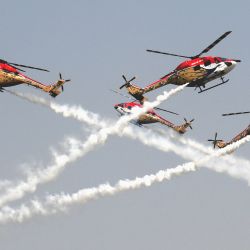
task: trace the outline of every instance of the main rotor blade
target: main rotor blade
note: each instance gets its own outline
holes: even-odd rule
[[[125,76],[123,74],[122,77],[123,78],[126,83],[127,81],[127,80]]]
[[[13,65],[11,65],[12,67],[20,71],[24,72],[26,71],[21,69],[17,67],[16,67]],[[0,59],[0,63],[9,64],[6,60]]]
[[[250,112],[250,111],[246,111],[248,112],[242,112],[232,113],[222,114],[222,116],[227,116],[234,115],[245,114],[249,114]]]
[[[151,52],[161,54],[173,56],[185,58],[191,58],[193,57],[186,56],[175,54],[164,52],[157,51],[153,50],[146,50],[147,52]]]
[[[164,109],[156,107],[153,109],[159,110],[173,114],[178,115],[179,115],[179,114],[172,111],[171,111]]]
[[[23,72],[27,72],[24,70],[19,68],[12,65],[11,66],[19,71]]]
[[[122,96],[127,98],[128,99],[132,100],[133,102],[137,100],[129,96],[119,92],[119,91],[114,90],[110,89],[109,90],[111,91]]]
[[[37,70],[49,72],[49,70],[35,67],[31,66],[30,66],[19,64],[8,62],[7,61],[8,64],[16,66],[28,68]]]
[[[229,31],[227,32],[226,32],[217,39],[211,44],[200,53],[192,58],[196,58],[199,57],[203,54],[206,53],[210,50],[216,45],[220,42],[233,31]]]

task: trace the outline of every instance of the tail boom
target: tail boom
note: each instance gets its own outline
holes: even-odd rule
[[[185,123],[181,125],[175,125],[169,121],[165,119],[161,118],[160,120],[159,118],[159,122],[166,126],[167,126],[171,128],[180,134],[184,134],[187,130],[188,127],[192,128],[191,125],[191,124],[193,120],[189,121],[189,122],[185,120]]]

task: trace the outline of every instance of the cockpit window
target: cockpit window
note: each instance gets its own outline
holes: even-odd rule
[[[211,62],[210,60],[206,60],[205,62],[204,60],[204,66],[208,66],[212,63]]]

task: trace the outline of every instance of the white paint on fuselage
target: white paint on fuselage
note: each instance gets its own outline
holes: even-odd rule
[[[201,66],[202,68],[213,71],[208,75],[206,77],[202,82],[200,80],[200,85],[205,84],[211,81],[222,77],[228,73],[232,70],[233,70],[237,63],[238,62],[232,61],[230,61],[231,65],[229,67],[225,62],[215,63],[211,63],[210,65],[206,66]],[[215,69],[214,70],[214,71],[211,70]]]
[[[215,69],[212,73],[207,76],[206,79],[204,79],[203,83],[206,83],[210,81],[221,77],[227,74],[232,70],[233,70],[237,63],[234,61],[230,61],[231,65],[229,66],[224,62],[217,63],[213,63],[207,66],[200,66],[203,68],[208,70],[212,70]]]
[[[122,115],[126,115],[131,114],[131,110],[127,108],[124,108],[120,106],[117,106],[116,108],[117,112],[121,114]]]
[[[116,110],[121,116],[126,115],[132,114],[131,113],[131,109],[125,108],[120,106],[116,106],[115,108]],[[138,120],[139,119],[133,119],[129,122],[136,125],[139,125]]]

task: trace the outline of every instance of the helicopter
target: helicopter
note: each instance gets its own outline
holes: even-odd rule
[[[193,119],[188,122],[184,117],[185,123],[180,125],[175,125],[169,121],[165,119],[156,113],[154,109],[150,109],[150,110],[146,112],[146,113],[139,116],[138,119],[130,121],[134,124],[140,127],[144,125],[145,124],[158,123],[158,122],[162,124],[171,128],[180,134],[184,134],[186,131],[188,127],[192,129],[191,123],[195,120]],[[121,116],[131,114],[131,110],[136,107],[143,108],[142,104],[137,101],[133,101],[135,102],[130,102],[122,103],[114,105],[114,107],[116,110]],[[159,108],[154,108],[164,111],[178,115],[179,114],[169,111]]]
[[[25,72],[24,70],[19,68],[28,68],[43,71],[49,72],[49,70],[25,65],[8,62],[6,60],[0,59],[0,91],[3,92],[5,87],[9,87],[22,84],[26,84],[40,89],[45,92],[49,93],[52,97],[56,97],[58,95],[64,90],[63,85],[65,82],[69,82],[70,80],[66,80],[62,79],[62,76],[60,72],[59,74],[59,78],[60,78],[55,84],[47,85],[44,84],[32,79],[28,77],[22,73],[21,72]]]
[[[188,83],[187,87],[193,87],[199,90],[198,94],[226,83],[230,80],[229,79],[225,80],[224,76],[234,69],[238,62],[242,61],[238,59],[232,59],[214,56],[208,56],[202,57],[200,56],[209,51],[216,45],[229,35],[232,31],[227,31],[202,51],[198,54],[193,56],[187,56],[169,53],[153,50],[146,50],[149,52],[184,58],[190,59],[183,62],[176,67],[173,71],[162,77],[158,80],[154,82],[143,88],[142,88],[131,83],[135,78],[128,80],[124,78],[125,82],[120,88],[126,87],[128,92],[139,101],[143,99],[143,95],[148,92],[152,91],[168,84],[181,85]],[[213,86],[206,88],[205,84],[211,81],[216,79],[220,77],[221,82]]]
[[[226,142],[222,140],[218,140],[217,137],[217,132],[215,133],[215,137],[216,138],[212,139],[207,140],[213,142],[214,148],[217,146],[217,147],[222,148],[226,147],[226,146],[238,141],[247,136],[250,135],[250,123],[247,128],[246,128],[238,134],[232,139],[228,142]],[[246,112],[227,113],[221,115],[223,116],[239,115],[242,114],[249,114],[250,112],[250,111],[248,111]]]

